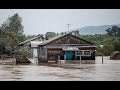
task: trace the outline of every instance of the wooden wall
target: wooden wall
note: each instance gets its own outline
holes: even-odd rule
[[[50,60],[58,60],[58,56],[60,56],[60,59],[63,60],[64,58],[64,51],[63,53],[62,49],[47,49],[47,59]]]
[[[42,46],[40,47],[38,47],[38,59],[43,59],[43,60],[47,59],[46,56],[46,52],[47,54],[46,49]]]

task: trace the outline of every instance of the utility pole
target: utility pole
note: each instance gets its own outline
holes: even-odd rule
[[[72,24],[67,24],[68,26],[68,34],[69,32],[69,26]]]

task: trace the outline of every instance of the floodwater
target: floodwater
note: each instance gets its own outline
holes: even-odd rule
[[[120,60],[109,60],[109,57],[104,57],[104,61],[103,65],[102,62],[101,57],[96,57],[96,64],[82,64],[81,67],[83,69],[75,68],[64,68],[56,67],[44,66],[32,64],[26,65],[0,65],[0,81],[97,81],[119,81],[120,79]],[[75,64],[74,66],[79,67],[79,64]]]

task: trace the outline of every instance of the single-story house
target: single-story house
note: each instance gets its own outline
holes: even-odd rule
[[[67,34],[63,35],[61,35],[57,36],[45,41],[44,41],[38,45],[38,61],[46,61],[53,60],[57,61],[59,56],[60,58],[60,60],[72,61],[76,60],[80,60],[80,56],[81,56],[81,60],[83,63],[86,62],[95,62],[95,51],[96,47],[94,43],[90,42],[79,37],[70,33]]]

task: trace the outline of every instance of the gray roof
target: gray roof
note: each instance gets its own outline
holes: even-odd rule
[[[56,46],[52,45],[48,45],[50,46],[44,46],[44,48],[60,48],[61,49],[62,48],[71,47],[75,48],[73,47],[78,48],[89,47],[87,48],[92,47],[97,47],[95,45],[89,46],[67,46],[55,45]]]
[[[63,49],[62,47],[63,51],[78,51],[80,50],[76,47],[63,47]]]
[[[67,34],[63,35],[56,36],[50,39],[45,41],[38,45],[45,45],[53,41],[54,40],[58,39],[64,36],[69,35]],[[95,44],[91,42],[90,42],[86,40],[84,40],[92,44]],[[80,38],[81,37],[75,36],[83,40],[85,39]],[[76,35],[72,35],[74,36]],[[70,34],[70,33],[69,32],[69,34]]]
[[[44,41],[30,41],[31,47],[38,47],[39,44],[43,42]]]
[[[20,43],[18,44],[20,45],[24,45],[22,44],[29,43],[31,41],[35,40],[39,38],[45,38],[41,35],[38,35],[38,36],[31,38]]]
[[[48,40],[47,40],[40,44],[38,45],[44,45],[48,43],[61,37],[65,35],[58,35],[60,36],[56,36]]]

